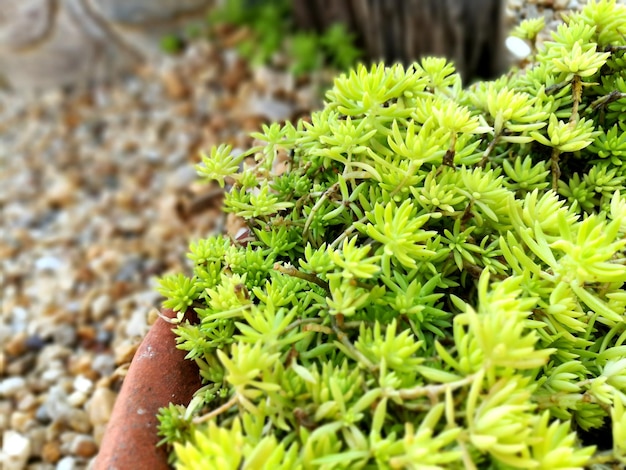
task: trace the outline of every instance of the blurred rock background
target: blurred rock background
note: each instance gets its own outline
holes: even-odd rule
[[[190,240],[217,230],[236,230],[220,212],[220,188],[197,182],[194,168],[199,152],[221,142],[231,143],[237,152],[250,146],[249,132],[268,122],[299,119],[319,104],[321,91],[331,72],[321,69],[295,78],[280,53],[266,65],[252,65],[235,51],[238,39],[246,35],[245,29],[216,24],[209,41],[202,35],[188,41],[177,55],[162,54],[162,35],[193,24],[205,25],[210,0],[0,0],[0,70],[9,88],[0,92],[0,345],[0,460],[3,469],[86,469],[95,455],[128,364],[161,303],[154,289],[156,275],[187,270],[185,254]],[[539,0],[534,1],[508,0],[506,14],[511,22],[544,14],[552,28],[563,9],[580,7],[579,1]]]
[[[159,37],[186,22],[203,17],[212,0],[3,0],[0,4],[0,68],[8,84],[16,88],[48,88],[52,86],[73,84],[95,79],[100,81],[110,79],[122,70],[127,70],[143,60],[154,58],[158,51]]]

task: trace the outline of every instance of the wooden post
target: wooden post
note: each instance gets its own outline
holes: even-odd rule
[[[492,78],[504,72],[507,65],[507,57],[504,42],[507,28],[504,14],[505,6],[503,0],[294,0],[294,17],[298,27],[320,31],[337,22],[345,24],[348,30],[357,35],[359,47],[366,52],[366,60],[373,61],[384,60],[390,63],[398,61],[408,64],[427,55],[445,56],[454,62],[458,70],[465,79]]]

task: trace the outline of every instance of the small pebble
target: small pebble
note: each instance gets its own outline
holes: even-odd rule
[[[66,456],[57,462],[56,469],[57,470],[77,470],[77,463],[75,458],[70,456]]]
[[[45,443],[43,447],[41,456],[44,461],[48,463],[52,463],[52,464],[56,463],[60,460],[62,455],[60,445],[57,441],[54,441]]]
[[[59,378],[64,376],[65,375],[65,371],[63,369],[59,368],[51,368],[51,369],[44,371],[44,372],[41,377],[43,380],[49,383],[53,383],[57,382]]]
[[[36,260],[35,264],[35,268],[40,271],[53,271],[51,272],[59,271],[63,265],[62,261],[58,258],[53,256],[44,256]]]
[[[512,53],[517,60],[522,60],[528,57],[531,53],[531,49],[529,45],[523,39],[513,36],[509,36],[506,40],[506,46],[508,50]]]
[[[79,375],[74,379],[73,386],[76,391],[81,392],[86,394],[90,392],[93,387],[93,382],[87,378],[83,376]]]
[[[67,420],[67,422],[71,429],[77,432],[82,433],[86,433],[90,432],[92,428],[89,417],[88,413],[82,409],[72,408],[69,413]]]
[[[77,193],[75,185],[67,178],[59,177],[55,181],[45,194],[45,199],[48,204],[56,207],[58,206],[63,207],[73,202]]]
[[[74,380],[73,386],[75,390],[79,390],[76,387],[78,386],[80,390],[89,389],[90,391],[94,381],[98,379],[98,373],[93,370],[93,355],[85,353],[79,357],[72,357],[68,365],[68,371],[73,375],[77,377]]]
[[[11,325],[14,333],[19,333],[25,331],[28,323],[29,314],[27,310],[21,306],[17,306],[12,309],[11,314]]]
[[[107,424],[110,419],[117,394],[108,388],[102,387],[96,388],[96,389],[86,407],[88,414],[90,423],[94,426]]]
[[[111,376],[116,367],[115,359],[111,355],[105,354],[96,355],[91,364],[92,369],[97,372],[101,377]]]
[[[14,336],[5,342],[4,348],[5,352],[12,356],[17,356],[25,352],[28,348],[27,343],[28,338],[27,333],[23,331]]]
[[[112,310],[112,305],[113,305],[111,297],[107,294],[103,294],[94,299],[91,305],[91,316],[94,321],[99,321],[107,314]]]
[[[45,403],[46,411],[52,420],[57,421],[66,422],[69,418],[73,408],[67,403],[67,394],[63,387],[59,384],[50,387]]]
[[[112,334],[110,331],[102,330],[104,329],[99,329],[96,334],[96,341],[102,345],[103,346],[108,346],[112,339]],[[95,366],[94,365],[94,370],[99,370],[95,368]],[[113,362],[114,364],[114,360],[112,357]]]
[[[40,337],[40,336],[36,334],[28,337],[25,341],[25,346],[28,350],[33,351],[38,351],[42,349],[45,345],[46,344],[45,340]]]
[[[69,405],[76,408],[80,407],[84,404],[88,397],[87,393],[79,391],[75,391],[68,396],[67,401]]]
[[[249,108],[248,109],[249,114],[254,116],[257,115],[262,116],[273,122],[281,121],[289,118],[294,111],[293,105],[285,102],[278,101],[272,98],[261,96],[257,96],[252,98],[248,104]]]
[[[179,74],[172,70],[168,70],[163,73],[162,78],[163,84],[167,93],[169,97],[176,100],[184,98],[189,94],[189,90],[186,84],[183,79]]]
[[[169,178],[169,184],[172,190],[181,191],[185,190],[191,186],[198,179],[198,175],[195,168],[191,165],[185,165],[177,168]]]
[[[95,441],[91,436],[83,435],[77,435],[71,443],[70,448],[70,452],[75,455],[82,458],[89,458],[95,455],[98,451],[98,447]]]
[[[12,409],[12,405],[11,401],[7,400],[0,400],[0,432],[8,429],[9,427],[10,416]]]
[[[76,343],[77,338],[77,334],[75,326],[73,325],[62,324],[53,330],[52,335],[53,343],[64,346],[71,347]]]
[[[41,423],[45,425],[49,424],[51,420],[51,418],[45,405],[42,405],[37,408],[35,415],[35,418]]]
[[[36,420],[34,418],[34,414],[27,412],[16,411],[11,414],[10,423],[10,427],[18,432],[25,433],[36,424]]]
[[[131,362],[132,359],[139,345],[137,341],[132,341],[128,340],[118,345],[114,348],[115,361],[119,365]]]
[[[141,308],[134,311],[131,315],[126,325],[125,332],[126,336],[131,338],[134,337],[142,337],[146,335],[148,330],[147,321],[146,308]]]
[[[0,396],[8,397],[14,395],[18,393],[24,393],[26,386],[26,380],[22,377],[8,377],[0,382]]]
[[[22,470],[24,467],[30,455],[30,443],[27,437],[15,431],[5,431],[3,434],[2,459],[3,466],[1,467],[5,470]]]
[[[29,411],[35,409],[38,405],[38,399],[34,394],[29,392],[24,395],[20,394],[17,406],[18,411]]]
[[[43,449],[47,441],[47,432],[46,428],[40,426],[29,430],[27,434],[28,438],[30,442],[30,452],[31,458],[37,458],[42,455]]]

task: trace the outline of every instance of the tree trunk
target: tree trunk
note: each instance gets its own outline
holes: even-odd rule
[[[400,61],[407,64],[427,55],[443,56],[453,61],[458,71],[467,79],[495,77],[505,71],[507,63],[504,44],[506,29],[504,13],[505,8],[503,0],[293,0],[295,21],[300,28],[322,31],[337,21],[345,24],[348,30],[357,35],[357,44],[366,54],[365,60],[390,62]]]

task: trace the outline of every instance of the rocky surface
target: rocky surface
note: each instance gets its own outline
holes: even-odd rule
[[[187,270],[185,255],[190,240],[224,228],[228,222],[219,212],[220,189],[197,182],[193,167],[199,151],[225,141],[242,150],[251,144],[247,132],[271,120],[294,119],[318,105],[318,75],[297,81],[278,67],[252,68],[218,43],[197,42],[181,56],[158,59],[135,76],[109,85],[102,84],[82,92],[49,91],[35,97],[0,93],[0,255],[2,277],[0,339],[0,460],[5,470],[85,469],[96,453],[128,365],[154,317],[161,301],[154,288],[156,275]],[[536,3],[510,1],[512,16],[547,14],[551,20],[562,5],[573,6],[572,2],[545,1]],[[41,32],[47,28],[45,18],[33,18]],[[14,3],[25,9],[40,2],[30,0]],[[90,2],[121,6],[125,2]],[[11,40],[24,43],[28,38],[14,36]],[[0,31],[0,41],[8,40],[4,32]]]
[[[201,21],[212,0],[1,0],[0,5],[0,73],[11,86],[20,89],[38,89],[55,85],[80,84],[111,79],[120,71],[132,69],[135,65],[153,57],[158,48],[158,37],[167,31],[171,31],[195,18]]]

